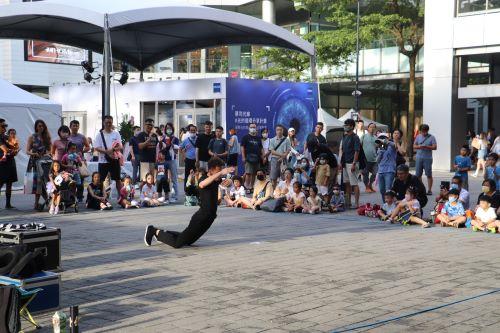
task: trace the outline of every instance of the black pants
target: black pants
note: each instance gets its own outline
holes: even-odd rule
[[[170,192],[170,186],[168,177],[162,176],[157,178],[156,187],[159,197],[164,192],[166,198],[169,194]]]
[[[216,213],[209,213],[205,212],[200,209],[193,215],[187,228],[183,231],[181,233],[173,231],[164,231],[160,230],[156,238],[159,241],[175,248],[180,248],[187,245],[191,245],[194,243],[210,228],[216,217]]]
[[[196,170],[196,160],[192,159],[185,158],[185,170],[184,187],[185,187],[188,177],[189,179],[190,171],[192,170]]]

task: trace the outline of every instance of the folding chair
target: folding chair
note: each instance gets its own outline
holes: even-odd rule
[[[20,316],[33,325],[36,329],[40,329],[43,327],[37,324],[37,323],[29,311],[28,306],[35,298],[39,292],[44,289],[39,288],[28,291],[20,287],[16,286],[16,288],[20,293],[19,312]]]

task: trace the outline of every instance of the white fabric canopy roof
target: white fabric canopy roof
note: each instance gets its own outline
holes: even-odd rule
[[[19,180],[14,187],[21,187],[24,182],[24,175],[27,167],[28,157],[25,151],[28,138],[34,131],[34,124],[37,119],[41,119],[45,121],[53,139],[62,121],[62,106],[45,99],[27,92],[19,88],[0,78],[0,118],[5,119],[9,127],[16,129],[18,140],[19,138],[21,151],[16,158],[17,170]]]
[[[366,127],[370,124],[368,123],[374,123],[378,129],[386,131],[388,130],[388,125],[383,124],[372,120],[366,117],[363,117],[360,113],[359,118],[363,120],[364,122],[365,127]],[[342,125],[344,121],[352,118],[352,114],[356,111],[352,109],[351,108],[348,112],[338,119],[342,122]]]
[[[48,1],[17,3],[0,6],[0,38],[25,39],[36,39],[61,43],[91,50],[98,53],[102,53],[104,41],[104,22],[107,15],[110,29],[113,57],[126,62],[140,70],[157,63],[174,55],[202,48],[224,45],[239,44],[268,45],[287,48],[314,55],[314,46],[301,38],[282,28],[253,17],[233,12],[201,6],[164,0],[123,0],[117,1],[95,0],[50,0]]]
[[[320,108],[319,110],[318,108],[318,122],[323,122],[324,126],[324,129],[323,134],[324,134],[330,130],[339,128],[343,129],[343,125],[344,123],[338,119],[334,117],[324,110],[324,109]]]

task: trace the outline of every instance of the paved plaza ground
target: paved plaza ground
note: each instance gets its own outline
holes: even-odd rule
[[[470,232],[470,230],[434,227],[429,229],[386,224],[355,215],[354,211],[339,215],[323,215],[276,214],[220,208],[216,222],[207,234],[194,246],[178,250],[157,243],[150,248],[145,247],[142,240],[144,227],[150,223],[174,230],[182,230],[195,209],[179,205],[129,211],[118,209],[108,212],[84,212],[53,217],[28,211],[31,204],[23,195],[15,195],[19,210],[9,215],[1,211],[0,221],[39,221],[62,229],[62,305],[66,312],[70,305],[79,305],[82,315],[80,327],[83,332],[309,332],[328,332],[358,323],[369,323],[456,301],[500,288],[500,235]],[[394,322],[369,330],[375,332],[500,332],[500,292]],[[36,316],[45,327],[41,332],[50,332],[50,314]],[[379,200],[378,193],[362,196],[362,202]],[[480,185],[478,180],[471,180],[474,201]]]

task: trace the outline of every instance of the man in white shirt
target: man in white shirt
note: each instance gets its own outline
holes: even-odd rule
[[[99,152],[98,163],[98,171],[100,175],[101,182],[103,182],[109,174],[111,180],[114,180],[116,185],[117,192],[118,194],[122,186],[121,179],[121,168],[119,160],[115,157],[115,151],[124,149],[123,148],[120,135],[117,131],[113,129],[113,118],[109,115],[104,117],[103,124],[103,128],[97,135],[94,141],[94,149]],[[115,144],[115,148],[113,148],[113,144]]]

